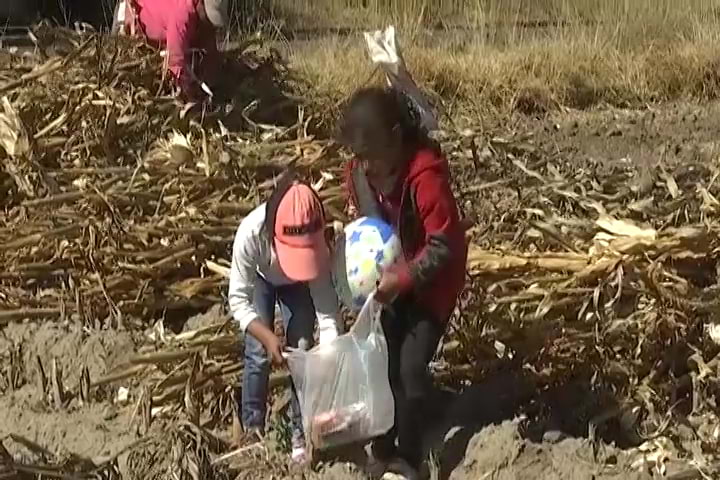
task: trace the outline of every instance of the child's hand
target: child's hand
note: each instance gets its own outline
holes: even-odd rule
[[[248,325],[247,332],[253,336],[262,344],[271,360],[276,366],[282,366],[287,362],[283,354],[283,347],[279,338],[275,334],[274,332],[257,320],[254,320]]]
[[[279,339],[276,335],[272,335],[272,337],[268,336],[265,342],[265,347],[274,365],[278,366],[282,366],[286,364],[286,359],[283,353],[283,348],[281,343]]]
[[[398,275],[390,271],[386,271],[383,275],[378,285],[374,298],[379,302],[387,305],[393,302],[399,294],[401,286]]]

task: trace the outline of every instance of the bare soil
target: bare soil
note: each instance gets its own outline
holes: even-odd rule
[[[28,441],[51,453],[50,458],[62,458],[72,455],[99,462],[118,453],[136,440],[128,426],[128,418],[125,412],[107,403],[84,405],[75,405],[63,410],[52,409],[38,402],[36,387],[26,386],[20,390],[4,396],[0,400],[0,408],[3,412],[4,419],[0,428],[0,438],[12,435],[18,442],[16,446],[21,447],[24,440]],[[10,447],[11,453],[29,454],[20,447],[14,453]]]
[[[487,427],[473,437],[468,446],[464,460],[449,476],[450,480],[464,480],[488,478],[500,480],[510,480],[524,478],[534,478],[552,480],[578,479],[613,480],[641,480],[653,477],[632,470],[629,459],[625,457],[622,451],[612,447],[606,447],[599,458],[594,455],[592,444],[588,440],[572,438],[563,440],[557,443],[544,442],[537,444],[521,437],[518,427],[518,422],[506,421],[501,424]],[[606,459],[611,460],[612,464],[605,464]]]
[[[85,404],[78,398],[66,397],[64,409],[53,406],[49,392],[44,396],[40,389],[38,359],[42,364],[46,377],[51,376],[53,360],[62,372],[62,381],[65,390],[77,392],[83,368],[87,367],[91,379],[100,377],[112,367],[125,361],[135,350],[135,341],[130,333],[111,330],[98,331],[88,330],[73,324],[40,323],[8,324],[0,333],[0,356],[20,347],[21,354],[15,361],[23,373],[13,389],[8,389],[0,395],[0,409],[3,413],[3,420],[0,424],[0,439],[13,435],[14,443],[6,445],[13,454],[28,455],[33,449],[26,449],[28,442],[50,453],[49,458],[62,458],[71,455],[97,461],[115,454],[136,440],[127,425],[128,416],[122,405],[115,405],[112,401],[116,390],[109,390],[98,401]]]
[[[605,109],[587,112],[579,111],[553,112],[540,119],[517,116],[514,128],[532,135],[539,147],[558,156],[571,156],[580,161],[586,160],[629,161],[640,165],[656,166],[667,163],[673,164],[679,161],[697,161],[716,162],[719,146],[717,136],[717,123],[720,118],[720,104],[714,102],[706,104],[677,103],[640,110]]]
[[[47,374],[54,358],[63,369],[63,380],[70,385],[75,385],[79,380],[83,367],[87,366],[91,378],[96,378],[106,373],[108,369],[124,362],[133,354],[135,346],[134,336],[130,332],[111,330],[95,330],[68,323],[29,323],[25,324],[9,324],[0,332],[0,354],[19,344],[22,348],[22,359],[26,374],[26,382],[36,383],[36,358],[40,359]]]
[[[450,472],[444,471],[442,462],[447,452],[439,452],[438,461],[431,468],[431,478],[454,480],[469,480],[486,479],[509,480],[528,478],[555,480],[638,480],[653,479],[652,474],[632,469],[632,462],[635,458],[616,447],[603,445],[599,454],[595,455],[595,448],[589,440],[582,438],[566,438],[559,441],[545,441],[536,443],[523,437],[519,420],[510,420],[487,426],[473,436],[462,453],[462,461]],[[358,466],[348,462],[338,462],[323,469],[316,477],[325,480],[350,480],[367,478]],[[455,429],[446,440],[447,448],[451,450],[454,435],[462,435],[462,429]]]

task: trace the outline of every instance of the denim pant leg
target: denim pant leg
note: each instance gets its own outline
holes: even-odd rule
[[[268,389],[270,362],[264,347],[256,338],[247,333],[244,340],[244,363],[241,412],[243,427],[264,429],[266,420]],[[254,294],[254,301],[256,310],[259,316],[259,321],[272,330],[274,325],[275,308],[277,296],[275,287],[271,285],[264,279],[258,275],[256,279]]]
[[[305,283],[299,283],[277,288],[278,299],[280,303],[288,347],[298,348],[301,339],[305,340],[307,350],[314,345],[314,330],[316,314],[309,289]],[[291,387],[291,417],[293,442],[304,441],[304,434],[301,409],[294,383]]]

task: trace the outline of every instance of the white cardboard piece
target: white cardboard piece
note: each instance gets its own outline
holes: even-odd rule
[[[391,25],[384,30],[379,30],[371,32],[363,32],[371,61],[383,69],[389,85],[404,93],[414,104],[415,108],[419,114],[422,126],[429,132],[438,130],[438,122],[434,110],[407,70],[397,38],[395,27]]]

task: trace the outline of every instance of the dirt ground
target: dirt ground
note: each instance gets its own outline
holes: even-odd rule
[[[455,480],[469,480],[486,479],[509,480],[532,478],[555,480],[575,479],[584,480],[641,480],[653,478],[650,474],[633,469],[631,463],[632,458],[617,448],[605,446],[598,457],[593,456],[593,447],[587,439],[568,438],[555,443],[549,442],[534,443],[522,437],[518,421],[506,421],[500,424],[487,426],[472,437],[468,444],[461,463],[451,472],[443,471],[442,465],[435,465],[431,470],[433,478]],[[359,480],[367,477],[361,471],[350,463],[336,463],[324,469],[316,478],[326,480]],[[451,437],[447,443],[453,442]]]
[[[677,103],[659,107],[650,107],[646,110],[626,110],[610,109],[587,112],[570,111],[566,112],[554,112],[541,120],[518,116],[514,128],[522,132],[529,132],[543,150],[559,156],[570,156],[579,160],[592,160],[629,161],[650,166],[657,166],[662,163],[673,163],[684,160],[699,160],[716,163],[719,146],[717,140],[717,122],[720,117],[720,105],[716,102],[704,105]]]
[[[493,375],[459,393],[442,390],[437,392],[425,435],[425,445],[430,461],[431,478],[435,480],[507,479],[536,478],[559,480],[582,479],[610,480],[615,479],[639,480],[653,478],[648,472],[632,468],[632,463],[638,459],[637,450],[619,448],[607,432],[599,432],[595,443],[577,429],[589,410],[608,408],[593,392],[585,391],[577,385],[567,385],[539,396],[528,380],[511,372],[502,372]],[[352,447],[329,458],[331,465],[321,470],[318,479],[356,479],[367,478],[362,471],[367,461],[366,452],[359,447]],[[538,402],[550,409],[550,416],[539,414]]]
[[[536,444],[522,438],[519,432],[517,423],[508,421],[498,425],[489,426],[474,436],[468,445],[466,456],[460,465],[449,475],[450,480],[464,480],[488,478],[503,480],[526,478],[537,478],[550,480],[571,479],[586,479],[607,480],[614,479],[639,480],[652,477],[632,471],[629,460],[624,458],[622,453],[613,448],[608,448],[603,454],[606,458],[613,457],[618,462],[614,465],[605,465],[601,459],[594,456],[590,442],[583,439],[566,439],[556,443],[547,442]]]
[[[112,403],[117,385],[96,403],[84,404],[77,398],[70,398],[62,411],[46,406],[38,389],[37,357],[49,373],[54,358],[62,369],[64,382],[76,389],[83,367],[87,367],[91,378],[96,378],[127,359],[135,350],[138,341],[130,333],[87,329],[76,325],[35,322],[7,325],[0,328],[0,367],[0,373],[9,369],[8,359],[13,355],[16,381],[10,386],[0,385],[0,440],[14,435],[10,452],[22,456],[30,451],[22,443],[31,443],[57,457],[73,454],[89,459],[111,456],[138,439],[129,424],[131,407]],[[543,479],[639,479],[652,477],[630,468],[633,459],[616,447],[555,433],[573,412],[558,402],[560,421],[529,426],[517,417],[522,414],[524,402],[533,395],[528,386],[503,384],[492,387],[475,386],[446,403],[428,432],[428,445],[437,451],[436,477],[449,480],[534,478]],[[631,162],[647,166],[648,174],[632,180],[640,191],[659,165],[698,162],[718,163],[717,126],[720,122],[720,103],[707,105],[677,104],[638,111],[611,110],[554,112],[538,118],[519,116],[509,119],[483,119],[483,129],[501,137],[524,135],[529,145],[552,156],[576,158],[583,161],[607,162],[609,169],[616,162]],[[325,479],[365,478],[346,456],[310,476]],[[220,315],[218,306],[210,315],[214,322]],[[489,208],[504,208],[487,200]],[[195,319],[190,324],[200,326],[204,321]],[[581,430],[561,429],[582,435]]]
[[[21,457],[31,458],[40,451],[46,451],[48,459],[63,459],[72,455],[98,462],[117,453],[136,440],[127,425],[128,418],[122,406],[107,400],[85,404],[78,398],[65,398],[65,406],[61,409],[50,406],[53,402],[43,401],[37,365],[39,360],[47,377],[51,376],[53,360],[62,372],[62,382],[67,390],[77,391],[83,367],[87,367],[91,379],[100,377],[111,368],[127,359],[135,349],[135,339],[127,332],[86,330],[78,326],[49,323],[8,324],[0,333],[0,357],[21,346],[19,359],[14,361],[24,372],[15,389],[8,389],[0,395],[0,409],[3,413],[3,419],[0,423],[0,440],[10,435],[14,441],[4,443],[10,452]]]

